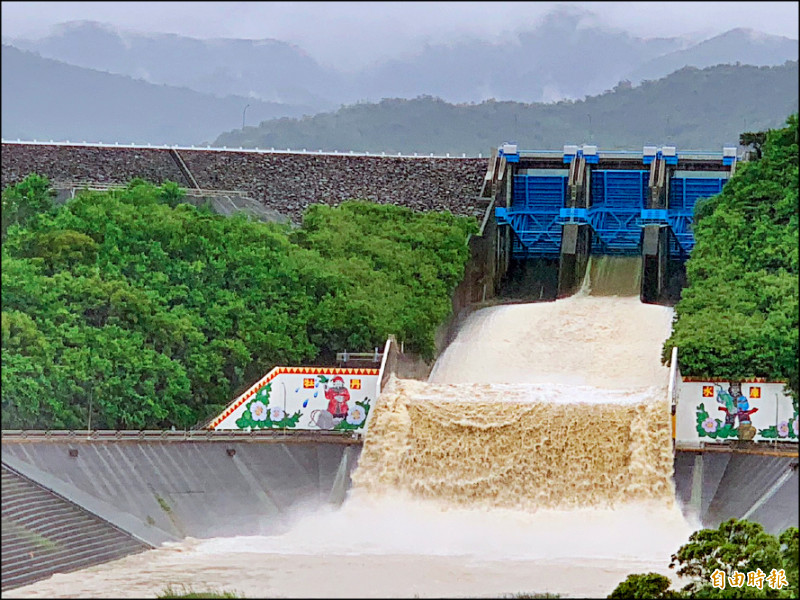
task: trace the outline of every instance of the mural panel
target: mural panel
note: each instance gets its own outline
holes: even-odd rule
[[[777,441],[798,442],[798,406],[785,391],[785,384],[781,382],[769,382],[760,378],[742,381],[697,380],[685,378],[678,385],[676,442],[696,443],[722,442],[732,439],[748,441]]]
[[[363,432],[369,413],[377,395],[379,376],[379,369],[356,369],[301,367],[277,367],[230,404],[210,425],[210,429],[235,429],[244,430],[279,429],[348,431]]]

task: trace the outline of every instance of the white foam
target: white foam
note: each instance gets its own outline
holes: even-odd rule
[[[402,495],[371,497],[357,495],[347,501],[340,510],[328,509],[315,512],[298,521],[286,534],[275,536],[247,536],[203,541],[193,550],[200,554],[239,552],[270,554],[320,555],[409,555],[462,556],[477,559],[507,560],[592,559],[666,561],[692,531],[678,510],[651,503],[636,503],[613,509],[542,510],[535,513],[501,509],[444,508],[438,504],[411,499]]]

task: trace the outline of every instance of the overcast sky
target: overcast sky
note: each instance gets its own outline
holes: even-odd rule
[[[2,37],[38,37],[46,34],[53,25],[66,21],[91,20],[109,23],[128,30],[180,34],[195,37],[234,37],[254,39],[273,38],[297,44],[321,63],[347,69],[362,66],[376,59],[409,52],[423,43],[444,43],[465,35],[492,40],[536,27],[546,13],[563,6],[587,12],[586,24],[600,24],[627,31],[642,37],[681,36],[703,39],[736,27],[745,27],[798,39],[798,2],[201,2],[4,2],[2,6]]]

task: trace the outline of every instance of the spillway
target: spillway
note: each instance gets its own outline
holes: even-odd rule
[[[522,509],[611,508],[636,501],[655,501],[670,509],[674,504],[669,407],[667,403],[668,369],[661,365],[660,349],[671,328],[672,308],[640,303],[638,297],[610,295],[616,290],[630,293],[630,275],[638,271],[634,259],[607,259],[589,267],[581,294],[554,302],[497,306],[475,312],[434,366],[428,382],[392,380],[374,416],[354,480],[355,490],[381,491],[398,490],[413,496],[463,506]]]
[[[580,294],[553,302],[493,306],[472,313],[435,365],[427,382],[392,378],[375,406],[348,497],[339,509],[314,510],[287,524],[282,535],[191,540],[76,574],[60,575],[12,593],[47,596],[102,593],[109,584],[137,595],[170,584],[195,583],[262,597],[451,597],[553,592],[563,596],[604,597],[630,573],[657,572],[670,576],[669,558],[698,526],[686,522],[676,503],[672,479],[672,453],[667,389],[668,371],[660,362],[661,345],[671,330],[672,308],[640,303],[630,274],[638,271],[634,259],[601,259],[590,265]],[[141,572],[149,573],[149,588],[138,582]]]

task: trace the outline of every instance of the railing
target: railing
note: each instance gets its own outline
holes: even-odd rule
[[[56,189],[84,189],[97,190],[120,189],[125,189],[128,185],[119,183],[90,181],[86,180],[81,180],[77,181],[52,181],[51,186]]]
[[[379,152],[334,151],[286,149],[280,149],[273,147],[268,149],[236,147],[188,146],[174,145],[138,144],[134,142],[129,143],[79,142],[64,141],[14,140],[1,139],[0,143],[5,144],[84,147],[164,150],[228,152],[239,152],[265,154],[294,154],[336,156],[357,156],[395,158],[415,158],[424,159],[428,158],[447,159],[483,159],[482,153],[468,156],[466,152],[459,155],[448,153],[440,154],[415,152],[411,154]]]
[[[348,431],[316,430],[256,430],[252,431],[232,430],[198,430],[94,430],[89,432],[84,430],[2,430],[2,442],[39,441],[68,441],[72,442],[99,441],[105,442],[124,441],[160,441],[173,442],[196,441],[252,441],[256,442],[277,441],[287,441],[287,437],[295,441],[306,439],[317,440],[321,438],[350,443],[357,441],[357,436]]]
[[[378,348],[376,347],[373,353],[365,352],[355,352],[351,353],[346,351],[337,353],[336,358],[337,363],[346,364],[349,360],[362,361],[370,361],[376,363],[381,363],[382,354],[378,352]]]
[[[58,146],[70,146],[138,149],[189,150],[223,152],[234,152],[321,155],[338,156],[359,156],[400,158],[448,158],[455,159],[476,158],[483,159],[482,153],[468,155],[464,153],[443,154],[415,152],[411,153],[369,152],[339,150],[327,151],[302,149],[258,148],[230,147],[194,146],[141,143],[123,143],[87,142],[55,141],[23,140],[19,139],[13,140],[0,139],[0,143],[5,144]],[[723,158],[722,151],[700,150],[677,150],[677,158],[703,160]],[[519,150],[520,156],[552,158],[563,158],[563,150]],[[642,158],[642,151],[616,150],[604,150],[598,149],[598,157],[621,157]],[[745,153],[740,153],[736,160],[743,160]]]
[[[783,457],[798,457],[798,442],[774,441],[745,442],[737,440],[728,440],[723,442],[705,443],[707,442],[692,443],[677,441],[675,448],[675,452],[710,453],[733,453]]]
[[[697,159],[702,160],[717,159],[722,160],[723,156],[722,151],[700,150],[676,150],[679,159]],[[644,154],[640,151],[622,150],[606,150],[598,149],[597,153],[600,158],[606,157],[611,158],[617,157],[626,158],[642,158]],[[561,158],[564,154],[563,150],[519,150],[520,156],[524,156],[548,158]],[[737,160],[742,160],[744,156],[744,152],[737,156]]]
[[[89,181],[80,180],[78,181],[55,181],[50,185],[55,189],[84,189],[100,191],[126,189],[129,185],[120,183]],[[197,197],[210,196],[229,196],[248,197],[246,192],[239,190],[226,190],[199,188],[189,188],[180,186],[187,196]]]

